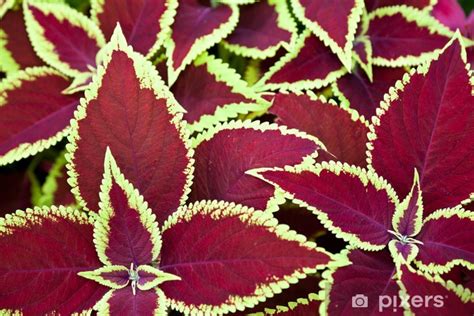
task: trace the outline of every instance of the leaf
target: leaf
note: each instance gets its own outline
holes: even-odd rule
[[[89,72],[92,67],[96,67],[96,56],[100,49],[105,43],[103,35],[98,27],[84,15],[64,4],[58,3],[24,1],[24,5],[25,19],[28,33],[31,41],[36,52],[45,62],[59,70],[63,73],[73,77],[83,72]]]
[[[246,114],[253,111],[262,111],[266,109],[266,102],[251,89],[247,85],[233,69],[219,59],[205,53],[194,60],[194,62],[183,71],[171,88],[172,93],[178,102],[187,111],[184,115],[184,119],[189,123],[188,127],[193,131],[199,131],[231,118],[235,118],[241,114]]]
[[[240,12],[239,21],[235,29],[223,42],[224,47],[235,54],[247,57],[262,59],[269,58],[275,56],[280,47],[286,47],[289,51],[294,44],[297,34],[297,27],[291,15],[286,1],[270,0],[265,0],[252,4],[244,5],[239,8]]]
[[[368,29],[366,35],[370,38],[373,54],[372,59],[374,65],[395,67],[408,66],[414,66],[430,60],[445,46],[449,39],[453,34],[449,29],[440,24],[437,20],[422,12],[412,8],[400,6],[401,7],[388,7],[376,10],[369,14]]]
[[[122,29],[128,44],[132,46],[134,50],[150,58],[163,43],[170,29],[179,0],[151,1],[143,0],[130,2],[117,0],[95,0],[91,2],[92,11],[91,13],[92,19],[101,29],[105,35],[106,39],[110,39],[118,22]]]
[[[278,212],[275,212],[274,215],[280,224],[285,224],[287,225],[300,234],[305,236],[311,240],[315,240],[316,238],[326,234],[327,231],[314,214],[307,209],[296,205],[290,204],[284,204],[279,206]]]
[[[93,271],[84,271],[77,274],[83,277],[94,281],[104,286],[115,289],[119,289],[123,288],[127,286],[129,282],[129,271],[126,267],[119,265],[107,265],[99,268]]]
[[[364,7],[364,0],[342,0],[338,1],[326,0],[293,0],[291,1],[295,16],[327,46],[338,56],[344,66],[350,70],[352,67],[352,56],[353,42],[356,32]]]
[[[384,95],[389,92],[389,88],[395,85],[397,80],[401,80],[405,72],[405,68],[373,67],[373,79],[371,80],[357,68],[351,74],[347,74],[336,81],[333,85],[334,94],[341,100],[344,106],[348,106],[355,110],[361,115],[368,119],[377,114],[376,110],[379,106],[381,101],[383,101]]]
[[[418,9],[422,9],[427,11],[431,10],[436,2],[442,1],[444,0],[365,0],[365,5],[368,11],[373,11],[378,8],[393,6],[404,5],[413,7]]]
[[[274,197],[275,191],[273,187],[245,173],[256,168],[301,164],[309,159],[317,157],[320,144],[317,139],[303,133],[273,124],[246,121],[246,122],[233,121],[214,128],[199,136],[195,142],[195,168],[194,179],[190,199],[194,201],[214,199],[238,203],[263,210],[273,210],[277,209],[278,198]]]
[[[467,315],[471,314],[474,307],[474,301],[470,292],[465,290],[455,288],[452,283],[445,284],[438,276],[423,275],[406,266],[401,267],[399,284],[405,294],[410,296],[408,304],[412,312],[416,314],[435,315],[445,315],[450,314],[463,315]],[[425,300],[420,305],[420,300],[415,301],[414,297],[420,297]],[[431,296],[432,300],[426,298]]]
[[[463,27],[466,21],[466,17],[464,12],[461,6],[457,0],[438,0],[433,10],[432,15],[438,20],[445,25],[452,29],[461,28]]]
[[[423,210],[422,193],[420,187],[419,176],[417,171],[415,169],[413,185],[410,192],[407,196],[396,208],[396,210],[392,220],[392,225],[396,232],[404,236],[414,237],[421,231],[422,225]]]
[[[471,180],[474,176],[474,159],[470,159],[474,150],[474,138],[472,133],[474,124],[474,97],[471,92],[472,87],[465,63],[461,57],[461,46],[456,40],[445,49],[438,59],[406,76],[396,87],[381,105],[382,110],[378,115],[371,130],[369,149],[370,168],[389,181],[400,196],[406,196],[410,189],[414,168],[419,172],[421,189],[423,193],[425,216],[437,209],[454,206],[467,198],[474,189],[474,184]]]
[[[394,261],[397,265],[402,264],[410,264],[417,256],[419,252],[419,247],[414,243],[409,243],[403,242],[399,240],[394,239],[389,242],[388,247]]]
[[[466,211],[459,208],[438,210],[425,219],[422,231],[417,238],[423,243],[420,247],[420,252],[416,259],[419,267],[424,271],[441,273],[449,271],[454,266],[460,264],[473,269],[474,255],[474,242],[472,236],[472,232],[474,228],[474,212]]]
[[[333,268],[322,275],[326,282],[321,283],[323,288],[321,292],[324,296],[322,306],[320,310],[321,314],[332,315],[375,315],[383,311],[383,307],[380,303],[380,299],[386,297],[398,297],[399,288],[393,278],[395,274],[395,267],[389,254],[387,251],[377,252],[365,252],[358,250],[351,250],[346,259],[339,259],[339,264],[345,264],[345,266]],[[403,311],[401,308],[396,315],[403,315]],[[355,314],[359,311],[360,314]]]
[[[280,226],[270,214],[230,203],[213,201],[202,201],[181,209],[166,222],[162,231],[163,237],[163,248],[161,254],[160,270],[181,277],[181,281],[163,283],[160,287],[171,302],[171,308],[187,313],[195,309],[211,314],[231,312],[256,305],[258,301],[270,296],[302,278],[327,264],[330,259],[330,255],[293,231],[288,230],[288,226]]]
[[[308,31],[304,31],[297,40],[293,49],[285,55],[268,70],[254,87],[259,90],[275,90],[280,89],[294,91],[309,89],[318,89],[327,85],[344,75],[346,71],[336,56],[315,36]]]
[[[28,175],[28,169],[25,167],[16,165],[14,169],[0,169],[0,216],[5,216],[6,214],[14,212],[15,210],[28,208],[32,206],[31,196],[32,194],[31,190],[32,184]]]
[[[357,113],[352,112],[337,106],[332,102],[328,102],[321,98],[315,98],[307,95],[285,94],[280,93],[275,96],[272,106],[268,111],[277,116],[276,122],[285,125],[289,127],[298,129],[316,137],[323,143],[332,157],[342,162],[362,166],[366,166],[366,147],[368,130],[365,120],[358,118]]]
[[[103,159],[107,147],[109,146],[119,167],[126,177],[141,193],[161,223],[185,201],[190,184],[192,164],[191,153],[187,146],[187,138],[181,118],[179,106],[158,76],[153,66],[142,56],[131,51],[118,29],[111,41],[105,49],[106,63],[98,69],[98,73],[75,115],[75,119],[72,123],[73,129],[69,138],[68,153],[70,183],[73,188],[73,192],[83,207],[93,210],[98,210],[98,192],[103,173]]]
[[[271,169],[261,169],[256,171],[258,176],[286,193],[285,196],[297,204],[315,213],[327,229],[354,246],[369,250],[380,250],[386,246],[390,238],[388,231],[391,227],[391,219],[398,200],[393,190],[384,180],[362,169],[347,165],[323,162],[319,165],[301,168]]]
[[[210,1],[188,0],[180,0],[175,19],[173,25],[170,39],[165,43],[167,59],[168,73],[168,82],[170,86],[174,83],[181,71],[199,55],[217,43],[230,34],[237,24],[239,14],[237,6],[233,4],[229,5],[223,3],[215,5]]]
[[[99,315],[108,314],[112,315],[131,316],[160,315],[166,315],[166,301],[162,291],[158,290],[141,291],[137,291],[136,295],[132,295],[131,289],[127,287],[119,290],[110,290],[95,307]]]
[[[29,41],[25,25],[23,13],[21,10],[9,10],[0,20],[0,70],[7,73],[14,72],[27,67],[39,66],[43,64],[42,60],[36,55]]]
[[[65,95],[61,93],[69,84],[68,80],[56,71],[47,67],[36,67],[17,72],[0,82],[0,123],[2,127],[0,131],[0,165],[5,165],[35,154],[54,145],[68,134],[70,121],[79,102],[80,94]]]
[[[94,242],[101,262],[106,265],[116,265],[128,267],[132,265],[137,266],[148,264],[157,259],[161,248],[161,242],[159,229],[152,211],[139,193],[125,178],[118,167],[109,149],[105,153],[104,174],[100,191],[99,216],[94,225]]]
[[[92,240],[92,233],[93,227],[87,216],[83,213],[62,207],[38,208],[33,210],[19,211],[15,214],[0,219],[0,245],[3,257],[9,260],[0,260],[0,298],[0,309],[17,310],[27,315],[59,314],[68,315],[90,310],[93,306],[105,293],[106,289],[97,283],[78,277],[77,272],[98,268],[100,264]]]

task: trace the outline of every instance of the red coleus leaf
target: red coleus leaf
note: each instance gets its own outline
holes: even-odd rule
[[[217,43],[231,33],[237,24],[239,15],[237,6],[220,3],[216,4],[209,0],[180,0],[174,22],[172,26],[171,38],[165,44],[166,48],[168,71],[168,81],[171,86],[177,78],[179,73],[199,55]]]
[[[198,137],[195,142],[195,168],[194,179],[190,198],[194,201],[206,199],[213,199],[239,203],[259,209],[275,209],[279,199],[274,197],[275,191],[273,187],[245,173],[256,168],[301,164],[309,159],[317,157],[321,145],[316,138],[294,130],[290,130],[273,124],[254,122],[237,122],[233,121],[206,132]]]
[[[21,211],[0,219],[0,246],[2,250],[2,257],[9,260],[0,260],[0,298],[0,309],[17,310],[26,315],[40,315],[55,312],[59,314],[70,314],[90,310],[98,299],[104,295],[107,289],[94,282],[78,277],[77,272],[94,269],[100,266],[92,241],[92,231],[93,227],[86,215],[70,209],[52,207],[51,209],[40,209]]]
[[[364,4],[364,0],[342,0],[338,1],[326,0],[291,0],[295,16],[336,54],[347,69],[351,69],[353,42],[359,21],[363,12]]]
[[[434,4],[436,4],[437,0],[365,0],[365,6],[368,11],[373,11],[378,8],[403,5],[410,6],[419,9],[428,10],[432,9]],[[439,1],[443,0],[438,0]]]
[[[212,314],[226,312],[253,306],[265,297],[273,294],[282,286],[286,287],[291,283],[295,283],[298,278],[304,278],[305,274],[328,263],[330,257],[326,252],[315,247],[314,243],[306,242],[304,237],[288,230],[286,226],[277,226],[276,221],[270,214],[223,202],[208,202],[204,201],[189,206],[176,213],[166,222],[162,232],[163,246],[161,254],[160,270],[179,276],[181,281],[166,282],[161,287],[174,308],[188,313],[192,310],[204,310]]]
[[[436,60],[405,77],[402,84],[397,87],[381,106],[382,110],[374,121],[370,145],[371,167],[391,183],[399,196],[406,196],[410,189],[414,168],[419,172],[421,188],[423,193],[425,216],[437,209],[456,205],[468,197],[474,190],[474,184],[471,180],[474,176],[474,159],[469,159],[474,151],[474,138],[472,134],[474,120],[472,87],[468,73],[461,55],[462,49],[458,41],[454,41]]]
[[[151,56],[161,45],[170,29],[178,2],[175,0],[168,0],[150,1],[144,0],[129,2],[131,1],[111,0],[95,0],[91,2],[92,10],[91,14],[93,20],[97,23],[107,39],[110,39],[118,22],[122,29],[128,44],[132,46],[134,50],[147,56]]]
[[[457,289],[451,282],[447,284],[441,280],[439,276],[423,275],[414,271],[407,266],[401,266],[400,279],[399,283],[403,293],[397,303],[407,307],[417,315],[447,315],[453,313],[457,315],[470,315],[474,309],[474,300],[470,292],[458,287]],[[396,305],[392,303],[391,309],[396,308]]]
[[[9,213],[11,213],[19,209],[25,209],[32,206],[31,195],[31,188],[32,184],[26,168],[18,168],[18,167],[12,170],[8,169],[4,170],[0,170],[0,216],[4,216]]]
[[[429,60],[433,57],[433,53],[438,52],[445,46],[452,34],[449,30],[433,18],[426,14],[412,8],[402,6],[400,7],[390,7],[378,9],[369,14],[366,29],[365,35],[369,37],[372,48],[372,60],[374,65],[395,67],[402,66],[413,66]]]
[[[30,39],[36,52],[45,62],[59,70],[63,73],[74,77],[82,73],[91,71],[91,67],[96,67],[96,56],[100,49],[105,43],[103,35],[99,28],[90,20],[86,16],[65,4],[61,3],[53,3],[24,1],[24,8],[26,24]]]
[[[68,80],[51,68],[43,67],[34,67],[15,73],[3,80],[0,84],[0,122],[2,126],[0,133],[0,166],[35,154],[55,144],[69,132],[69,123],[79,102],[80,94],[66,95],[61,93],[69,84]]]
[[[316,137],[323,143],[333,159],[352,164],[362,166],[366,166],[366,148],[368,127],[366,125],[364,120],[357,118],[356,113],[350,112],[322,99],[312,98],[306,95],[286,94],[279,94],[274,97],[273,103],[269,111],[277,116],[277,122],[292,128],[298,129]]]
[[[474,260],[474,242],[472,237],[472,233],[474,228],[474,213],[469,211],[465,211],[459,208],[444,210],[440,210],[433,213],[424,220],[423,228],[417,239],[423,243],[419,247],[419,253],[416,259],[416,262],[420,268],[427,271],[446,272],[450,270],[454,265],[461,264],[472,268]]]
[[[98,69],[99,74],[75,115],[76,120],[72,122],[73,130],[70,138],[69,153],[71,183],[75,194],[82,205],[92,210],[98,210],[98,193],[103,171],[103,159],[107,146],[111,149],[119,167],[136,188],[140,190],[161,223],[185,200],[190,182],[191,161],[183,125],[178,114],[179,106],[162,82],[152,65],[128,47],[125,40],[118,30],[104,51],[106,63]]]
[[[262,169],[258,171],[259,176],[285,192],[287,197],[293,199],[297,204],[305,207],[314,212],[325,226],[339,237],[358,247],[365,249],[378,250],[384,248],[390,239],[390,235],[388,231],[391,227],[391,219],[398,201],[396,195],[387,183],[380,178],[359,168],[329,162],[303,169],[298,167],[284,170],[272,169]]]
[[[330,315],[373,315],[388,312],[385,308],[390,308],[381,304],[381,299],[388,298],[398,297],[399,288],[394,278],[396,272],[395,267],[388,252],[384,251],[380,252],[365,252],[358,250],[353,250],[348,254],[347,258],[338,259],[339,265],[344,264],[346,266],[332,268],[329,273],[324,275],[325,281],[321,284],[323,288],[322,293],[326,296],[322,297],[323,301],[320,311]],[[403,315],[403,309],[398,309],[398,315]]]
[[[380,67],[374,67],[372,71],[372,81],[363,73],[359,69],[355,69],[352,74],[347,74],[339,79],[334,83],[333,87],[335,95],[341,99],[345,106],[349,106],[368,119],[376,114],[376,110],[379,106],[385,94],[389,92],[389,88],[395,85],[396,81],[402,79],[405,70],[402,68]]]
[[[261,111],[267,108],[266,102],[260,97],[250,88],[246,84],[235,71],[226,64],[210,55],[204,53],[194,60],[194,62],[183,71],[171,88],[171,91],[176,99],[183,107],[186,111],[183,118],[189,123],[187,127],[194,131],[199,131],[214,125],[219,122],[234,118],[241,114],[246,114],[252,111]]]
[[[129,289],[123,288],[125,289],[111,290],[104,297],[96,306],[97,310],[99,314],[104,314],[130,316],[162,315],[166,315],[166,307],[167,309],[165,298],[163,294],[160,290],[154,291],[153,290],[147,291],[138,291],[136,295],[132,295]]]
[[[235,29],[230,36],[227,37],[224,42],[225,47],[236,54],[248,57],[263,59],[275,56],[280,47],[285,47],[289,50],[291,50],[297,35],[297,30],[296,25],[291,16],[286,1],[264,0],[251,4],[245,5],[240,7],[240,12],[239,21]]]
[[[278,89],[291,90],[317,89],[327,85],[345,74],[346,71],[336,56],[315,36],[308,31],[304,31],[297,40],[294,49],[286,54],[265,73],[259,82],[256,83],[256,89],[263,90],[274,90]]]
[[[8,73],[16,71],[23,68],[42,65],[43,63],[36,54],[31,45],[26,31],[23,13],[21,10],[9,10],[0,20],[0,70]]]
[[[457,0],[438,0],[433,10],[432,15],[441,22],[452,29],[463,28],[466,22],[466,17],[464,12],[461,6]]]

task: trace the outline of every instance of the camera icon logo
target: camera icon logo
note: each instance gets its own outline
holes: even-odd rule
[[[357,294],[352,297],[352,308],[367,308],[368,306],[368,297],[362,294]]]

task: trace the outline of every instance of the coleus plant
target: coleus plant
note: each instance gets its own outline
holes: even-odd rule
[[[382,102],[368,134],[368,170],[344,163],[326,162],[312,166],[256,169],[251,173],[275,186],[281,194],[315,213],[328,230],[349,243],[350,247],[340,260],[346,260],[346,266],[339,261],[324,277],[321,295],[325,296],[320,310],[321,314],[343,315],[351,310],[351,298],[363,294],[368,298],[368,309],[363,310],[363,314],[382,312],[384,307],[381,297],[394,297],[401,290],[404,296],[429,295],[441,295],[446,299],[443,306],[423,305],[429,312],[445,314],[447,310],[467,314],[473,309],[474,297],[469,290],[442,280],[442,274],[459,265],[474,269],[474,244],[470,235],[474,227],[474,213],[462,208],[462,203],[468,203],[474,188],[472,181],[473,159],[469,159],[474,147],[472,129],[474,122],[472,82],[461,37],[457,35],[436,59],[404,76],[395,86]],[[403,313],[404,308],[417,313],[420,306],[404,302],[403,306],[391,305],[388,312]]]
[[[75,114],[67,157],[71,185],[77,200],[88,213],[61,206],[55,206],[19,211],[0,220],[0,242],[2,250],[9,260],[0,260],[0,309],[7,313],[20,312],[27,315],[54,313],[66,314],[88,312],[93,308],[101,313],[133,315],[163,314],[169,307],[190,314],[225,313],[251,307],[328,264],[333,256],[275,220],[271,214],[233,203],[206,200],[185,205],[192,181],[193,167],[193,151],[189,146],[188,135],[180,108],[152,65],[127,45],[125,38],[118,27],[104,51],[104,61]],[[288,164],[296,160],[297,153],[315,157],[320,144],[310,137],[274,126],[268,130],[275,137],[280,137],[282,145],[295,146],[288,153]],[[235,132],[268,133],[265,125],[235,127]]]

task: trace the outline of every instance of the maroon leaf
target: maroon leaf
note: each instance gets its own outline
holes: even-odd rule
[[[285,46],[294,42],[297,30],[296,25],[289,14],[289,10],[285,1],[265,0],[246,5],[240,7],[239,21],[234,31],[225,40],[225,46],[231,51],[237,54],[244,56],[263,59],[274,56],[280,47]]]
[[[474,213],[462,210],[458,208],[448,210],[442,210],[434,213],[426,219],[422,230],[417,238],[424,244],[419,246],[420,250],[419,254],[416,259],[420,263],[422,268],[432,271],[447,272],[450,268],[456,264],[470,265],[474,260],[474,242],[472,237],[472,233],[474,228]]]
[[[92,18],[99,26],[105,35],[106,39],[110,39],[117,24],[119,23],[127,40],[128,44],[132,46],[134,50],[145,55],[152,55],[159,47],[164,39],[165,33],[169,30],[178,1],[163,0],[159,1],[151,1],[143,0],[135,1],[105,0],[103,1],[92,1]]]
[[[420,231],[422,227],[423,208],[422,197],[419,180],[419,175],[415,170],[414,182],[410,192],[406,198],[398,206],[397,204],[397,209],[392,221],[395,231],[403,236],[407,236],[412,237],[417,235]]]
[[[133,186],[139,190],[156,214],[160,224],[185,200],[189,185],[190,171],[192,161],[189,157],[184,129],[179,116],[175,114],[179,111],[178,106],[152,66],[142,56],[130,51],[124,38],[117,33],[110,42],[108,63],[99,69],[100,76],[96,78],[86,99],[77,111],[70,140],[72,144],[68,148],[70,155],[71,182],[76,196],[83,205],[92,210],[98,210],[98,194],[103,172],[103,159],[107,146],[111,149],[119,167]]]
[[[391,220],[397,201],[392,189],[381,179],[360,169],[346,165],[342,166],[334,163],[324,164],[305,169],[288,167],[286,171],[274,169],[259,171],[261,177],[287,193],[288,197],[293,198],[296,203],[309,209],[314,212],[325,226],[339,237],[358,247],[366,249],[376,250],[384,248],[391,237],[387,230],[391,228]]]
[[[2,128],[0,132],[0,164],[7,164],[34,154],[53,145],[63,138],[68,132],[69,123],[79,102],[80,94],[66,95],[61,93],[69,84],[68,80],[51,68],[43,67],[28,68],[28,69],[13,74],[1,82],[0,89],[2,96],[0,103],[0,121]]]
[[[8,213],[12,213],[17,210],[32,207],[31,196],[31,185],[32,185],[28,176],[26,168],[17,167],[14,169],[4,169],[0,170],[0,216],[4,216]]]
[[[320,147],[316,139],[310,136],[273,125],[257,123],[246,123],[232,122],[205,133],[198,138],[195,154],[195,168],[194,179],[190,198],[194,201],[205,200],[220,200],[239,203],[259,209],[274,208],[274,188],[270,185],[263,182],[245,173],[256,168],[301,164],[305,158],[317,157],[317,151]]]
[[[323,305],[322,310],[326,311],[328,315],[375,315],[384,311],[384,307],[381,303],[383,299],[387,298],[398,297],[399,288],[393,278],[395,274],[395,267],[388,252],[384,251],[380,252],[363,252],[359,250],[354,250],[349,253],[347,265],[336,269],[332,274],[326,276],[327,282],[324,286],[323,293],[327,296],[323,298]],[[399,309],[395,315],[403,315],[403,310]]]
[[[36,52],[44,61],[68,75],[75,76],[83,72],[89,72],[91,68],[96,66],[96,56],[101,46],[105,44],[103,35],[96,25],[85,16],[66,5],[61,3],[37,3],[25,2],[24,8],[27,28],[30,39]]]
[[[461,6],[457,0],[438,0],[433,10],[432,15],[441,22],[452,29],[461,28],[463,27],[466,21],[466,17],[464,12]]]
[[[472,134],[474,121],[472,86],[465,65],[461,57],[461,48],[458,41],[454,41],[437,60],[432,62],[428,69],[424,68],[413,74],[409,80],[405,80],[405,86],[392,94],[390,104],[383,104],[384,113],[380,113],[373,129],[372,141],[370,145],[373,168],[392,184],[399,196],[406,196],[410,189],[414,169],[418,170],[423,193],[425,216],[437,209],[457,205],[474,191],[474,184],[471,180],[474,176],[474,159],[470,159],[474,150],[474,138]]]
[[[350,112],[336,106],[321,99],[312,99],[306,95],[284,94],[277,94],[273,100],[273,104],[269,111],[277,116],[277,122],[287,126],[301,130],[318,138],[325,146],[328,152],[339,161],[345,162],[364,167],[366,164],[366,146],[368,129],[363,120],[358,119],[354,119]]]
[[[307,237],[308,239],[313,240],[317,237],[319,237],[326,234],[326,230],[322,224],[312,212],[305,208],[301,207],[291,204],[286,204],[279,206],[278,212],[273,213],[280,224],[285,224],[287,225],[297,232]]]
[[[445,46],[452,34],[448,29],[443,26],[434,19],[425,14],[411,8],[405,7],[390,7],[375,11],[369,15],[369,22],[366,34],[370,39],[372,47],[372,60],[375,65],[386,66],[413,66],[429,60],[433,57],[433,52],[437,52]]]
[[[52,207],[51,209],[42,209],[28,210],[0,220],[0,246],[2,250],[2,257],[9,260],[0,260],[0,298],[0,309],[20,310],[26,315],[61,314],[67,315],[91,309],[96,302],[104,295],[107,289],[92,281],[87,280],[78,276],[77,272],[98,268],[100,263],[93,245],[92,236],[93,227],[86,215],[80,213],[70,209]]]
[[[304,237],[293,232],[282,226],[278,226],[270,214],[222,202],[208,202],[204,201],[190,206],[173,215],[163,228],[163,248],[161,254],[160,270],[181,277],[181,281],[167,282],[161,285],[166,297],[171,300],[173,308],[187,312],[198,306],[205,307],[208,312],[212,314],[235,311],[237,305],[251,307],[266,296],[272,295],[281,285],[295,282],[297,278],[304,278],[304,272],[310,272],[328,263],[330,258],[327,253],[316,248],[314,244],[306,242]]]
[[[378,8],[392,6],[405,5],[414,7],[420,9],[430,9],[432,6],[434,1],[432,0],[365,0],[365,5],[368,11],[372,11]],[[437,1],[441,1],[443,0],[439,0]]]
[[[97,304],[98,314],[103,313],[112,315],[131,316],[143,316],[162,315],[166,315],[166,302],[163,294],[160,290],[138,291],[133,295],[130,288],[122,288],[124,289],[110,290],[101,301]]]
[[[269,70],[256,85],[260,90],[271,89],[285,89],[292,90],[315,89],[325,86],[337,79],[345,73],[344,68],[339,60],[316,36],[312,35],[309,31],[305,31],[296,42],[295,48],[284,56],[274,65]]]
[[[422,315],[441,316],[450,314],[461,315],[470,315],[474,309],[474,304],[469,292],[463,295],[470,301],[466,302],[456,295],[457,290],[451,287],[446,288],[438,276],[434,277],[427,275],[422,275],[415,272],[406,266],[401,267],[400,285],[409,297],[407,304],[410,307],[411,311],[417,315]]]
[[[238,21],[238,8],[234,5],[229,5],[222,3],[215,5],[209,0],[180,0],[175,19],[172,28],[171,39],[167,41],[168,71],[168,76],[170,86],[176,79],[178,74],[196,57],[203,52],[217,43],[231,33]]]
[[[0,54],[3,58],[0,62],[0,69],[6,72],[10,72],[29,67],[42,65],[43,63],[35,53],[30,43],[26,30],[23,13],[21,10],[9,10],[0,20]]]
[[[334,85],[335,94],[342,100],[347,102],[349,106],[368,119],[376,114],[376,110],[379,106],[385,94],[389,92],[389,88],[395,85],[397,80],[401,80],[405,71],[403,68],[380,67],[373,67],[373,77],[372,81],[363,73],[359,69],[355,69],[351,74],[347,74],[339,79],[337,81]]]

